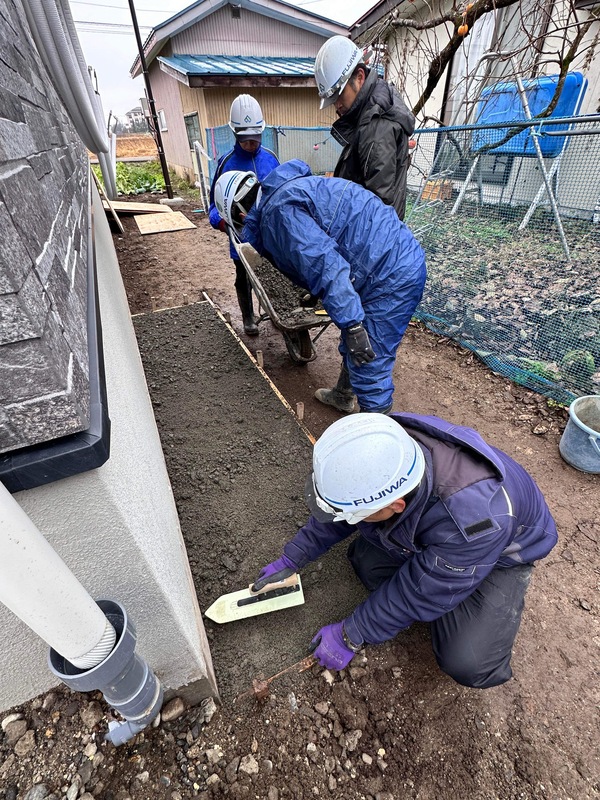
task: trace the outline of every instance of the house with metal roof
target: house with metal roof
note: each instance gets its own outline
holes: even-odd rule
[[[196,140],[206,147],[205,130],[228,123],[231,102],[239,93],[250,93],[260,102],[267,125],[278,126],[330,126],[336,117],[331,108],[321,112],[313,76],[315,56],[325,40],[336,34],[348,36],[348,29],[339,23],[278,0],[199,0],[153,29],[143,46],[167,161],[177,173],[192,179],[195,171],[193,145]],[[141,74],[142,67],[139,55],[129,72],[133,78]]]

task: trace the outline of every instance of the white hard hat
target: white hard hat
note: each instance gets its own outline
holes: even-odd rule
[[[215,205],[220,215],[233,229],[240,233],[244,225],[244,221],[240,214],[246,215],[256,200],[260,186],[256,174],[250,171],[228,171],[219,177],[215,185],[214,196]]]
[[[349,38],[338,35],[327,40],[320,49],[315,59],[315,79],[321,101],[320,108],[322,109],[329,106],[335,102],[345,87],[354,70],[363,60],[363,52]]]
[[[316,443],[313,452],[312,495],[310,477],[305,493],[308,504],[316,517],[323,520],[342,521],[355,524],[410,493],[420,484],[425,470],[425,459],[420,447],[395,420],[386,415],[375,413],[358,413],[336,421],[327,429]],[[319,509],[328,516],[320,515]]]
[[[234,134],[242,140],[254,139],[260,141],[261,135],[265,128],[265,123],[263,117],[261,108],[257,100],[250,95],[243,94],[236,97],[232,103],[230,113],[229,127],[233,130]]]

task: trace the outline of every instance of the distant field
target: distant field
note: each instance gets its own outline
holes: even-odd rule
[[[131,135],[117,136],[116,153],[117,158],[137,157],[146,156],[157,156],[157,150],[154,140],[150,134],[135,134]]]

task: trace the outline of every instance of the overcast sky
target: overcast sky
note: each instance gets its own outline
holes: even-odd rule
[[[136,42],[132,31],[128,0],[70,0],[71,11],[77,27],[82,48],[88,64],[95,69],[105,114],[111,111],[118,117],[123,117],[127,111],[139,105],[139,99],[144,93],[143,78],[131,79],[129,70],[137,54]],[[348,25],[354,22],[366,11],[375,4],[376,0],[288,0],[291,4],[306,8],[306,10]],[[191,4],[191,0],[134,0],[142,41],[146,39],[152,27],[156,26]]]

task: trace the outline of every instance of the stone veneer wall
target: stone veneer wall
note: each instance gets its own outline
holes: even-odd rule
[[[89,428],[89,396],[87,322],[87,299],[89,200],[87,154],[40,59],[19,0],[0,0],[0,453],[43,442]]]

